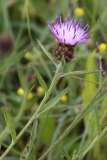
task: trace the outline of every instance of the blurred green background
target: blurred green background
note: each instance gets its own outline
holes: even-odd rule
[[[105,72],[107,65],[107,12],[107,0],[99,1],[101,0],[0,0],[0,124],[4,129],[6,125],[2,109],[4,106],[9,113],[14,117],[19,116],[20,120],[16,125],[16,133],[18,134],[23,128],[38,107],[44,95],[44,90],[40,85],[33,70],[31,65],[35,65],[45,80],[48,86],[49,86],[54,76],[55,68],[51,61],[46,56],[42,51],[39,46],[36,39],[38,39],[51,54],[57,41],[50,31],[46,23],[46,20],[55,21],[57,15],[61,15],[63,20],[68,15],[75,18],[76,22],[81,18],[83,21],[82,28],[88,23],[92,31],[91,38],[86,43],[77,45],[75,51],[75,57],[79,58],[73,62],[66,64],[65,72],[69,72],[79,70],[94,70],[99,69],[99,63],[98,54],[96,50],[96,42],[98,42],[103,60],[103,65]],[[34,160],[39,157],[50,147],[69,125],[84,106],[84,104],[88,102],[95,92],[98,86],[100,75],[98,73],[75,77],[68,76],[61,79],[55,89],[50,98],[53,97],[63,90],[66,86],[71,85],[71,89],[68,94],[61,98],[60,102],[51,109],[40,116],[39,119],[37,138],[34,144],[33,149],[29,157],[29,160]],[[64,148],[71,158],[75,148],[79,154],[80,153],[89,146],[90,143],[96,134],[96,128],[94,120],[93,113],[86,116],[60,144],[50,153],[46,159],[49,160],[64,159],[59,155],[64,155],[64,154],[61,148]],[[84,160],[106,160],[107,154],[107,136],[105,135],[93,148],[85,157]],[[7,156],[6,156],[5,160],[15,160],[19,159],[20,155],[29,139],[31,129],[30,127]],[[102,130],[107,124],[106,110],[107,102],[107,98],[105,98],[99,107],[98,114]],[[1,155],[8,147],[11,141],[10,135],[3,142],[0,152]],[[24,107],[23,112],[21,109]]]

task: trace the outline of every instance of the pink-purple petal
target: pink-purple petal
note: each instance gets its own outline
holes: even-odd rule
[[[64,24],[68,23],[70,20],[70,16],[67,16],[65,19]]]
[[[80,19],[76,26],[77,26],[77,30],[79,28],[81,28],[82,23],[82,19]]]
[[[82,19],[79,20],[77,24],[76,23],[73,17],[71,23],[70,20],[70,16],[67,16],[63,23],[62,24],[61,16],[57,16],[56,19],[56,24],[52,23],[54,22],[51,23],[47,21],[47,23],[50,29],[54,36],[58,39],[59,43],[63,43],[67,44],[74,45],[78,43],[81,43],[87,41],[89,38],[88,34],[89,35],[91,32],[92,31],[88,32],[89,27],[88,23],[84,28],[81,28],[82,24]]]

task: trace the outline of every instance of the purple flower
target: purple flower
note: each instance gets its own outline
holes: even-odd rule
[[[61,16],[57,16],[56,19],[56,24],[53,23],[53,21],[51,25],[50,22],[47,22],[48,25],[51,31],[58,40],[60,44],[61,43],[72,45],[76,45],[77,43],[81,43],[87,41],[90,37],[88,36],[90,32],[88,32],[89,27],[88,23],[83,29],[81,27],[82,23],[82,19],[80,20],[79,21],[76,25],[76,23],[74,19],[74,17],[70,23],[70,16],[67,17],[63,23],[62,24]]]
[[[54,57],[58,60],[60,61],[62,58],[63,55],[64,57],[66,62],[70,62],[73,58],[74,56],[73,52],[74,54],[74,49],[76,44],[80,43],[85,42],[90,38],[89,35],[89,33],[92,31],[88,32],[89,27],[88,23],[84,28],[81,27],[82,23],[82,20],[78,20],[80,21],[76,24],[75,19],[74,21],[74,17],[70,23],[70,16],[67,17],[63,23],[62,24],[61,16],[57,16],[56,19],[56,24],[48,22],[47,23],[50,29],[53,34],[58,40],[58,42],[59,42],[54,51]]]

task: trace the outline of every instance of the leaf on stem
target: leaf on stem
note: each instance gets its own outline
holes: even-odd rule
[[[64,74],[63,73],[61,77],[73,75],[79,75],[90,74],[98,72],[100,72],[100,70],[85,70],[81,71],[77,71],[69,72]]]
[[[13,128],[12,130],[13,124],[13,120],[11,115],[9,111],[10,110],[5,109],[7,108],[2,108],[3,113],[5,118],[6,125],[11,129],[11,133],[10,133],[12,138],[12,142],[13,144],[16,140],[16,132]]]
[[[41,41],[37,40],[41,48],[46,55],[55,65],[56,67],[56,63],[53,57],[44,47],[40,42]]]
[[[91,111],[107,96],[107,88],[105,91],[101,93],[98,97],[94,98],[88,106],[82,111],[81,115],[78,120],[78,122]]]
[[[21,155],[19,160],[27,160],[30,154],[33,147],[34,142],[37,136],[37,129],[38,123],[38,119],[37,119],[35,120],[34,120],[33,124],[30,138],[28,142]]]
[[[41,86],[44,88],[45,92],[47,91],[47,86],[44,80],[35,66],[32,66],[33,69],[36,75]]]
[[[95,138],[94,139],[91,143],[87,148],[85,151],[84,150],[80,156],[79,156],[78,160],[82,160],[84,157],[95,145],[104,135],[107,131],[107,127],[105,127],[101,133]]]
[[[71,88],[71,86],[66,87],[62,92],[61,92],[51,100],[46,104],[45,104],[43,108],[44,108],[40,113],[39,115],[45,112],[54,106],[60,101],[61,97],[67,93]]]

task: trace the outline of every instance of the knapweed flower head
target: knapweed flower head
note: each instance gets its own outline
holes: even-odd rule
[[[73,17],[72,21],[70,21],[70,16],[67,17],[64,22],[62,22],[61,17],[62,16],[57,16],[56,19],[56,23],[55,25],[52,21],[52,25],[51,23],[47,21],[47,23],[50,29],[53,34],[58,40],[58,44],[55,50],[54,55],[56,59],[61,60],[62,56],[64,55],[65,60],[68,62],[73,58],[74,48],[76,44],[85,42],[90,38],[89,35],[89,33],[92,31],[88,32],[89,27],[88,23],[84,28],[80,27],[82,26],[82,19],[79,20],[77,24],[76,23]]]

